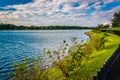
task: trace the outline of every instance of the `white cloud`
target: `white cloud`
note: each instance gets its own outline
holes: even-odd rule
[[[100,5],[101,1],[99,0],[33,0],[35,1],[27,4],[21,5],[16,5],[4,7],[8,9],[11,8],[17,9],[14,11],[0,11],[0,16],[1,22],[13,23],[18,25],[22,24],[27,25],[82,25],[87,26],[96,25],[105,21],[110,21],[110,20],[112,17],[113,13],[119,9],[120,9],[119,7],[117,7],[111,10],[107,11],[98,11],[100,10],[102,6]],[[88,15],[87,10],[88,12],[91,8],[95,8],[97,10],[91,14],[93,15],[91,16],[86,16]],[[105,0],[103,0],[105,4],[114,0],[108,0],[108,2],[105,2]],[[74,7],[73,4],[77,4],[76,3],[80,5],[76,7]],[[88,5],[91,3],[93,3],[94,1],[94,4],[90,6]]]
[[[108,4],[114,2],[120,2],[120,0],[103,0],[104,5],[105,4]]]
[[[117,7],[116,7],[110,10],[106,11],[99,11],[101,12],[95,11],[97,12],[92,13],[92,17],[94,17],[99,18],[96,20],[102,19],[106,20],[102,22],[104,23],[105,22],[109,22],[110,23],[113,18],[114,13],[116,13],[120,10],[120,6],[119,6]]]
[[[99,5],[101,4],[101,1],[99,1],[95,3],[90,7],[96,8],[94,9],[99,10],[104,6]]]
[[[115,0],[103,0],[104,4],[107,4],[113,2]]]

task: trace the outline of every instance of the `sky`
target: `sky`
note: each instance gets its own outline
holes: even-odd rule
[[[0,0],[0,23],[6,23],[18,25],[24,25],[31,26],[29,25],[44,26],[49,26],[53,25],[53,26],[57,25],[76,26],[96,26],[99,24],[106,23],[110,23],[113,18],[113,14],[119,12],[120,10],[120,0]]]

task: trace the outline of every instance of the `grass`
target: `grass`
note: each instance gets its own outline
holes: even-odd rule
[[[69,78],[66,78],[66,80],[93,80],[93,75],[97,73],[97,72],[103,65],[109,58],[114,52],[118,46],[119,43],[120,45],[120,37],[116,35],[108,33],[109,36],[107,37],[108,41],[105,45],[105,48],[98,51],[94,51],[90,56],[90,60],[83,60],[82,65],[81,67],[76,70],[76,72],[71,72],[71,74]],[[54,74],[49,76],[53,77],[48,79],[52,80],[56,80],[55,79],[59,80],[63,80],[65,78],[60,78],[63,77],[59,69],[58,71],[56,68],[51,68],[53,69],[49,69],[48,74],[50,70],[50,74]],[[102,33],[97,33],[89,32],[89,35],[94,36],[101,36],[104,34]],[[56,74],[61,74],[59,75],[55,76]]]
[[[96,72],[101,68],[99,67],[103,67],[102,66],[107,60],[111,56],[118,46],[119,43],[120,45],[120,37],[113,34],[110,34],[109,32],[108,41],[105,45],[105,48],[98,51],[94,51],[90,56],[92,58],[88,61],[84,60],[81,68],[80,68],[74,73],[73,74],[71,77],[72,79],[77,80],[92,80],[93,75],[97,73]],[[96,33],[90,32],[88,33],[92,36],[100,36],[104,34],[102,33],[103,34],[99,33]]]
[[[116,27],[112,28],[112,30],[115,30],[120,31],[120,27]]]
[[[45,71],[43,76],[46,76],[47,74],[47,79],[45,80],[63,80],[64,78],[64,77],[61,71],[58,69],[54,67],[55,68],[51,68]],[[44,79],[43,78],[43,80],[44,80]]]

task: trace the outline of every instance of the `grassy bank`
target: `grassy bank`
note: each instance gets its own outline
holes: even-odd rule
[[[90,57],[90,59],[89,60],[85,60],[85,58],[82,62],[82,66],[75,71],[77,72],[72,71],[74,72],[71,72],[71,74],[69,78],[66,79],[69,80],[92,80],[93,75],[96,74],[96,73],[100,68],[107,60],[111,56],[118,46],[119,43],[120,45],[120,37],[116,35],[108,33],[109,36],[107,37],[108,41],[108,42],[105,43],[105,48],[98,51],[92,51],[94,52],[89,55]],[[94,37],[97,36],[101,36],[105,33],[100,33],[88,32],[89,36],[93,37],[94,35]],[[60,72],[58,72],[56,73],[56,69],[55,68],[51,70],[55,73],[52,74],[57,73],[55,74],[59,73],[60,75]],[[51,79],[55,80],[54,78]],[[59,79],[61,80],[60,77]]]
[[[89,43],[88,44],[81,47],[78,43],[73,46],[70,49],[70,55],[66,58],[65,56],[65,60],[59,60],[60,58],[58,57],[60,57],[58,53],[60,52],[55,52],[58,58],[58,62],[54,62],[55,65],[53,67],[46,70],[40,72],[38,66],[39,68],[38,62],[34,65],[38,67],[35,67],[29,70],[30,71],[30,75],[28,76],[29,79],[29,76],[32,77],[28,80],[92,80],[93,75],[94,75],[113,53],[116,49],[120,43],[120,37],[116,35],[109,33],[107,33],[107,37],[104,39],[104,37],[105,33],[98,31],[91,31],[86,34],[89,35],[91,40],[87,42]],[[19,74],[21,71],[21,69],[25,71],[26,67],[24,69],[19,67],[20,69],[14,74],[18,74],[17,75],[13,77],[15,77],[17,78],[12,80],[19,80],[17,76],[25,76],[23,75],[19,75]],[[102,41],[108,39],[106,40],[104,46],[101,46],[101,48],[98,48],[98,45],[100,45],[99,39],[103,39]],[[62,73],[66,73],[67,71],[68,76],[66,76]],[[81,53],[85,53],[84,54],[85,57],[81,57],[83,54]],[[62,49],[63,51],[64,54],[64,49],[66,49],[65,47]],[[49,54],[52,54],[50,53],[52,52],[48,51]],[[31,71],[35,72],[34,75]],[[52,57],[52,55],[49,56]],[[53,57],[55,57],[54,55]],[[86,57],[87,55],[87,59]],[[88,54],[85,54],[86,53]],[[68,69],[69,68],[71,69]]]
[[[105,43],[105,47],[104,48],[97,51],[98,50],[93,51],[89,56],[90,56],[90,59],[88,60],[84,59],[82,62],[82,65],[79,69],[78,67],[74,73],[74,71],[72,72],[73,71],[70,72],[71,74],[69,78],[65,78],[68,80],[92,80],[93,75],[96,74],[96,73],[100,68],[107,60],[111,56],[118,46],[119,43],[120,45],[120,37],[116,35],[108,33],[109,36],[107,37],[108,41]],[[50,73],[50,74],[54,74],[49,76],[53,78],[48,78],[51,80],[55,80],[57,79],[60,80],[64,79],[60,77],[63,77],[61,71],[56,68],[51,68],[53,69],[49,69]],[[99,32],[101,33],[88,32],[87,35],[88,33],[90,37],[95,37],[104,35],[104,33]],[[49,75],[48,73],[47,75]],[[55,76],[56,75],[58,76]]]
[[[92,80],[93,75],[96,74],[96,73],[100,68],[107,60],[112,54],[116,49],[118,46],[119,43],[120,45],[120,37],[113,34],[108,33],[109,36],[107,37],[108,41],[108,42],[105,43],[105,48],[98,51],[94,51],[90,56],[92,58],[88,61],[86,61],[84,60],[81,68],[77,70],[78,71],[71,76],[73,79],[84,80]],[[88,33],[91,37],[94,36],[100,36],[104,34],[105,33],[98,33],[88,32]]]
[[[111,29],[113,30],[120,31],[120,27],[115,27],[113,28]]]

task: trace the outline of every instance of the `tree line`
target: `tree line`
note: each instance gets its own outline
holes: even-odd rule
[[[89,27],[75,26],[25,26],[21,25],[19,26],[12,24],[5,24],[1,23],[0,26],[0,30],[61,30],[62,28],[62,30],[66,29],[64,30],[69,29],[92,29],[95,27]]]

